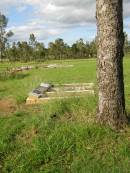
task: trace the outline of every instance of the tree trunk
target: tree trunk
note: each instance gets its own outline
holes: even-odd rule
[[[122,128],[126,122],[125,102],[124,91],[123,67],[123,57],[124,55],[123,50],[124,44],[123,21],[123,17],[122,0],[97,0],[96,6],[97,10],[97,43],[98,47],[97,58],[97,75],[99,86],[99,98],[97,118],[100,123],[108,125],[112,128],[117,129]]]

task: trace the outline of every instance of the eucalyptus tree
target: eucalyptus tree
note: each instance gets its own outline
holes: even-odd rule
[[[78,58],[78,51],[79,51],[77,47],[77,44],[75,43],[73,43],[71,47],[72,57],[73,58]]]
[[[8,20],[6,16],[0,13],[0,59],[4,58],[3,57],[3,55],[5,48],[5,44],[7,43],[9,36],[10,38],[13,34],[13,32],[11,31],[6,32],[6,28],[8,23]]]
[[[90,42],[89,47],[89,57],[91,58],[95,58],[97,55],[97,44],[96,40],[97,38],[94,39],[94,40]]]
[[[59,38],[55,40],[55,49],[56,59],[62,59],[63,53],[64,55],[64,50],[65,44],[63,39]]]
[[[86,46],[83,39],[81,38],[76,42],[76,46],[78,50],[78,58],[83,58],[85,55],[86,50]]]
[[[35,48],[37,43],[35,35],[32,33],[31,35],[30,33],[29,40],[29,45],[33,48]]]
[[[29,42],[23,41],[22,42],[18,42],[17,45],[17,53],[19,61],[24,61],[25,62],[30,61],[30,57],[32,52],[31,53],[31,48],[28,43]]]
[[[52,42],[51,41],[48,45],[48,59],[56,59],[56,53],[55,52],[56,48],[54,43]]]
[[[122,0],[96,0],[97,20],[97,27],[98,29],[97,33],[98,37],[97,38],[98,42],[97,65],[97,70],[99,86],[99,95],[98,112],[97,116],[100,123],[106,124],[110,126],[112,128],[117,129],[122,128],[123,125],[126,124],[126,117],[125,104],[124,89],[123,66],[123,54],[124,43],[123,20],[123,9]]]
[[[44,44],[42,43],[37,42],[35,50],[35,55],[34,55],[36,59],[36,60],[40,61],[44,61],[45,60],[46,50]]]

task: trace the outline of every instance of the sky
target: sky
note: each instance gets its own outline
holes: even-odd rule
[[[57,38],[61,38],[69,44],[75,43],[74,42],[82,37],[86,41],[90,41],[94,39],[96,35],[96,22],[95,18],[96,4],[96,0],[0,0],[0,12],[8,17],[9,20],[7,30],[11,30],[14,32],[14,36],[11,39],[11,41],[28,41],[30,33],[34,33],[38,41],[44,42],[46,46],[49,42],[53,41]],[[130,0],[123,0],[124,4],[124,29],[127,33],[130,40]]]

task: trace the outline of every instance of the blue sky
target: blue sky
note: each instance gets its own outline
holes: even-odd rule
[[[86,42],[86,40],[90,41],[94,39],[96,34],[95,13],[96,0],[39,0],[5,0],[2,2],[0,2],[0,11],[4,14],[9,18],[8,29],[13,31],[15,35],[10,39],[13,41],[24,40],[28,40],[29,34],[34,33],[39,41],[44,42],[46,46],[50,41],[54,41],[57,38],[62,38],[69,44],[71,44],[80,38],[83,38]],[[124,0],[124,29],[128,34],[130,39],[130,0]]]

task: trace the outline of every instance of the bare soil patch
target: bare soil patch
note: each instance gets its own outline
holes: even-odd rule
[[[0,115],[3,115],[13,113],[15,111],[16,111],[17,106],[16,101],[12,98],[3,98],[5,99],[1,99],[0,102]]]

